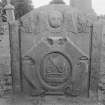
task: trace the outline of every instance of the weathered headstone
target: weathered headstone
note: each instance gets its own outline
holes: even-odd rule
[[[89,27],[85,20],[84,22],[85,17],[81,20],[79,26],[82,30],[78,30],[78,18],[79,14],[76,10],[72,9],[68,6],[67,6],[63,4],[59,5],[55,4],[51,4],[45,7],[41,10],[40,9],[33,11],[20,19],[20,23],[21,27],[20,26],[21,45],[21,49],[23,80],[23,90],[25,93],[37,95],[42,94],[67,94],[73,96],[86,96],[87,98],[88,92],[88,68],[89,46]],[[80,24],[82,24],[83,23],[82,27]],[[81,80],[83,80],[82,84]]]
[[[13,22],[15,18],[11,18],[8,14],[9,20],[8,20],[10,27],[10,36],[11,58],[11,67],[13,79],[13,86],[14,92],[18,92],[22,89],[24,93],[34,95],[57,94],[63,94],[68,95],[74,97],[82,97],[93,96],[94,98],[98,98],[98,84],[100,79],[99,75],[100,71],[101,50],[102,38],[102,26],[99,24],[92,21],[91,19],[80,12],[75,8],[70,8],[70,6],[67,6],[62,3],[62,0],[53,0],[50,4],[42,8],[36,9],[29,13],[24,16],[17,21]],[[89,0],[89,5],[85,9],[91,9],[91,5]],[[91,30],[90,24],[93,24],[93,29]],[[14,11],[7,11],[8,13],[12,13]],[[86,1],[83,2],[86,4]]]

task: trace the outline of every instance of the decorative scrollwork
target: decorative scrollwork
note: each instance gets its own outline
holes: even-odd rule
[[[68,43],[68,39],[64,37],[48,37],[47,40],[46,40],[49,45],[54,46],[64,46],[67,41]]]
[[[23,61],[33,65],[35,64],[35,60],[29,56],[25,56],[23,59]]]

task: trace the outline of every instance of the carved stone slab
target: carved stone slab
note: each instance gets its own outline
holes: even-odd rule
[[[89,43],[90,27],[87,20],[86,21],[85,16],[82,16],[81,13],[74,9],[64,5],[54,5],[47,6],[37,9],[36,9],[28,14],[27,14],[19,20],[20,26],[20,30],[19,34],[21,37],[21,43],[22,71],[23,89],[26,93],[29,89],[29,93],[33,93],[37,91],[38,89],[38,94],[48,93],[51,94],[58,92],[70,95],[74,97],[79,96],[87,96],[87,95],[89,91],[89,78],[91,78],[91,81],[90,88],[93,93],[97,93],[97,89],[98,83],[99,78],[98,78],[100,63],[99,65],[100,55],[100,38],[98,35],[102,33],[100,32],[101,28],[100,26],[94,25],[93,33],[93,38],[99,37],[95,40],[93,40],[92,63],[92,72],[91,77],[89,77],[89,65],[88,61],[89,55]],[[11,36],[16,40],[12,46],[12,50],[14,51],[14,55],[13,64],[18,67],[13,69],[19,71],[19,53],[20,48],[18,38],[20,41],[18,34],[14,36]],[[70,68],[68,63],[64,56],[68,56],[66,57],[71,61],[72,67],[72,74],[68,80],[63,84],[62,82],[66,79],[67,75],[68,71],[67,68]],[[11,35],[16,34],[18,29],[14,30]],[[15,60],[17,60],[18,61],[17,65]],[[19,72],[17,72],[18,76],[19,78]],[[16,53],[18,56],[15,57]],[[66,72],[61,72],[64,70]],[[64,55],[63,57],[61,56]]]

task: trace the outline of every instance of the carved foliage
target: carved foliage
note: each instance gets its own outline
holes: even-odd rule
[[[67,30],[67,31],[75,33],[77,32],[76,21],[76,19],[73,13],[71,12],[65,12],[64,15],[65,13],[64,17],[65,21],[65,26]]]
[[[80,33],[89,33],[89,22],[86,18],[85,16],[78,15],[77,18],[77,31]]]
[[[40,32],[40,28],[38,27],[40,27],[39,23],[40,25],[39,16],[38,14],[34,14],[34,17],[32,13],[31,13],[29,14],[28,14],[20,19],[21,32],[22,31],[26,33],[34,33],[35,35],[39,33]]]
[[[20,23],[22,31],[28,33],[32,33],[32,21],[30,16],[28,19],[28,22],[26,19],[22,21],[21,19],[20,22]]]

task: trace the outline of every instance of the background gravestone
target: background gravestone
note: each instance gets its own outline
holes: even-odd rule
[[[1,89],[0,94],[1,96],[1,93],[7,90],[11,90],[12,88],[12,80],[11,82],[12,79],[10,75],[11,75],[11,64],[10,49],[10,45],[9,32],[9,28],[8,23],[5,23],[1,22],[0,25],[0,91]]]

